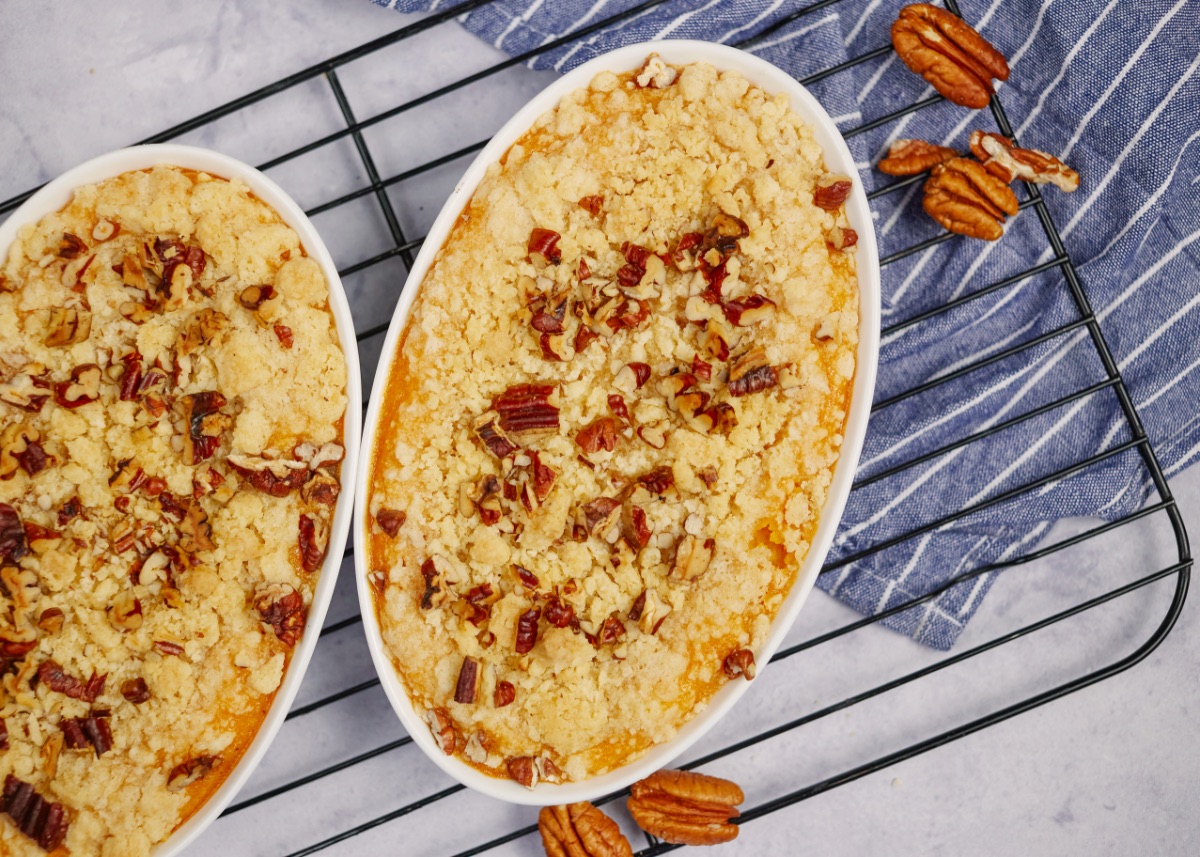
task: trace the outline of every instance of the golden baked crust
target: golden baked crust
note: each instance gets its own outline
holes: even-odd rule
[[[389,378],[369,482],[369,567],[385,644],[405,687],[442,747],[483,771],[531,785],[541,779],[580,779],[612,769],[674,735],[730,676],[753,675],[751,652],[760,646],[809,546],[836,462],[854,373],[858,312],[853,236],[842,210],[850,179],[827,174],[810,129],[777,97],[703,63],[674,69],[653,58],[635,74],[602,74],[547,113],[488,171],[426,275]]]
[[[21,228],[0,274],[0,388],[0,684],[0,721],[7,731],[7,748],[0,752],[0,852],[33,856],[64,832],[65,853],[127,857],[147,854],[205,801],[240,759],[271,704],[304,625],[337,496],[346,377],[324,277],[293,231],[242,183],[160,166],[78,189],[67,208]],[[60,805],[65,832],[30,817],[26,799]]]

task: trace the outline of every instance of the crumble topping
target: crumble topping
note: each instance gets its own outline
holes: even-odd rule
[[[67,208],[21,228],[0,273],[0,507],[0,845],[0,852],[25,857],[63,846],[66,853],[127,857],[146,855],[203,804],[240,759],[271,704],[304,626],[338,493],[346,375],[323,275],[290,228],[240,182],[159,166],[78,189]]]
[[[828,173],[811,131],[780,97],[700,62],[675,69],[653,56],[633,74],[603,73],[543,116],[486,174],[425,277],[389,378],[369,486],[369,571],[385,643],[399,676],[441,748],[485,772],[533,785],[600,775],[672,737],[726,681],[753,679],[758,650],[808,548],[837,461],[855,367],[858,309],[854,243],[843,207],[851,179]]]

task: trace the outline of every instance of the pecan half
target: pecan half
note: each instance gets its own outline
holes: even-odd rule
[[[167,787],[169,791],[178,792],[183,790],[208,775],[220,760],[216,757],[209,755],[201,755],[182,762],[171,770],[167,778]]]
[[[48,801],[35,791],[33,786],[8,773],[5,780],[3,792],[0,796],[0,810],[9,816],[23,834],[33,840],[43,849],[49,852],[58,849],[65,839],[70,822],[61,803]]]
[[[934,168],[929,179],[925,182],[923,207],[927,214],[949,231],[986,240],[998,240],[1003,234],[1005,215],[1015,215],[1018,210],[1018,203],[1015,195],[1005,182],[985,169],[983,165],[965,158],[955,158]]]
[[[895,176],[907,176],[920,174],[943,162],[961,156],[956,150],[921,140],[904,138],[895,140],[891,145],[887,156],[878,163],[877,167],[883,173]]]
[[[1035,184],[1052,184],[1066,192],[1073,192],[1079,187],[1079,174],[1056,157],[1042,151],[1015,147],[1009,139],[998,134],[976,130],[969,137],[969,144],[972,152],[983,164],[988,171],[1008,184],[1016,178]]]
[[[920,75],[944,97],[956,104],[977,109],[986,107],[993,92],[992,79],[1008,80],[1009,68],[1004,56],[971,26],[954,14],[926,3],[919,3],[903,7],[891,31],[893,44],[898,55],[909,69]]]
[[[511,435],[532,435],[558,431],[559,423],[559,409],[548,402],[555,389],[552,384],[522,384],[509,387],[492,401],[492,407],[499,415],[498,426],[504,432]]]
[[[738,827],[729,821],[741,815],[735,807],[745,799],[742,790],[734,782],[693,772],[673,770],[663,770],[633,784],[627,806],[635,822],[645,831],[669,843],[691,845],[712,845],[730,841],[738,836]]]
[[[270,626],[279,640],[287,646],[294,647],[304,630],[306,614],[302,595],[290,584],[279,582],[264,585],[256,592],[254,606],[263,622]]]
[[[542,807],[538,817],[538,827],[547,857],[633,857],[631,846],[621,832],[617,823],[590,803],[583,802],[566,805]]]

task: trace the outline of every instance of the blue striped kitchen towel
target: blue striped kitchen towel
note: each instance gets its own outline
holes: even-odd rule
[[[1018,559],[1033,549],[1057,519],[1074,516],[1122,517],[1144,504],[1153,489],[1135,450],[1120,450],[1132,437],[1111,388],[1053,408],[1054,401],[1106,377],[1035,210],[1024,210],[998,243],[956,238],[886,264],[883,273],[883,339],[877,403],[971,365],[963,376],[882,408],[873,416],[858,479],[883,475],[852,493],[820,587],[870,615],[927,593],[963,571]],[[1083,175],[1074,195],[1046,189],[1048,205],[1169,477],[1200,457],[1200,182],[1200,0],[959,0],[964,15],[1008,57],[1013,74],[998,91],[1021,144],[1058,154]],[[565,70],[624,43],[659,38],[695,38],[741,45],[801,79],[889,44],[889,31],[903,0],[669,0],[640,4],[630,0],[496,0],[461,17],[468,30],[511,55],[533,50],[639,5],[633,17],[543,52],[530,61],[534,68]],[[809,86],[845,132],[934,94],[889,51]],[[942,102],[852,136],[850,143],[868,190],[891,181],[871,168],[893,139],[910,136],[964,149],[971,129],[996,130],[991,115]],[[986,572],[884,622],[926,645],[948,650],[978,608],[995,575]],[[920,210],[920,183],[872,202],[883,258],[940,232]],[[1034,411],[1038,414],[968,445],[891,474],[889,468]],[[1006,493],[1105,451],[1115,451],[1100,463],[1007,500]],[[374,0],[404,12],[449,6],[426,0]],[[976,505],[976,513],[906,540],[899,537]],[[974,294],[951,310],[903,326],[926,311]],[[895,546],[863,557],[862,552],[891,539]]]

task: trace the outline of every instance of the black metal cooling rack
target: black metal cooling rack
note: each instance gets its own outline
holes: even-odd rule
[[[733,742],[717,728],[714,748],[684,765],[699,769],[782,736],[799,737],[797,730],[978,657],[1000,650],[1172,577],[1175,588],[1156,627],[1130,652],[1097,668],[1090,664],[1050,688],[989,704],[989,711],[946,729],[933,728],[925,738],[813,782],[796,782],[743,811],[738,823],[746,823],[988,727],[1122,672],[1145,658],[1168,635],[1182,607],[1190,580],[1191,555],[1180,513],[1059,232],[1037,187],[1029,184],[1021,208],[1035,213],[1053,258],[885,328],[884,335],[924,321],[1045,272],[1060,274],[1079,314],[1074,321],[873,404],[874,419],[886,419],[890,405],[1077,331],[1085,331],[1104,371],[1101,379],[1017,416],[858,481],[857,488],[990,437],[1016,425],[1106,391],[1118,400],[1129,439],[1008,491],[827,564],[822,574],[878,553],[997,504],[1009,502],[1120,455],[1135,452],[1158,498],[1132,513],[1058,538],[1003,563],[966,569],[923,595],[810,637],[779,651],[772,661],[780,661],[830,645],[876,623],[926,604],[954,587],[983,575],[1034,562],[1150,518],[1166,521],[1175,543],[1176,560],[1086,598],[1076,597],[1060,609],[951,654],[893,670],[883,681]],[[375,196],[391,246],[340,270],[344,278],[398,257],[407,268],[423,239],[408,236],[388,190],[477,152],[488,142],[484,139],[384,178],[379,172],[364,131],[425,105],[437,105],[470,85],[525,63],[539,54],[578,41],[666,1],[651,0],[363,119],[357,118],[337,73],[341,68],[446,23],[491,1],[471,0],[431,14],[379,38],[261,88],[142,141],[150,144],[177,139],[309,82],[326,82],[346,126],[260,164],[267,171],[350,137],[368,181],[354,190],[308,209],[310,216],[340,208],[361,198]],[[244,812],[411,744],[407,736],[373,746],[232,804],[224,815]],[[422,811],[464,789],[450,785],[355,825],[326,831],[325,837],[288,855],[311,855],[404,817],[406,825],[422,825]],[[291,709],[289,722],[364,693],[382,693],[372,678]],[[848,138],[880,128],[944,100],[935,94],[844,131]],[[535,833],[536,825],[525,824],[496,837],[483,832],[458,857],[491,851]],[[822,0],[798,9],[736,46],[747,47],[841,0]],[[889,43],[801,80],[806,86],[888,55],[893,49]],[[962,239],[945,232],[882,257],[883,267],[940,243]],[[893,182],[868,194],[873,201],[924,180],[921,175]],[[324,643],[362,620],[355,614],[322,628]],[[989,109],[1001,133],[1014,133],[999,98],[993,98]],[[379,337],[388,327],[385,321],[356,332],[360,344]],[[648,837],[639,855],[659,854],[677,847]],[[0,215],[12,211],[37,188],[0,203]],[[758,681],[769,682],[782,671],[772,668]],[[951,12],[962,14],[955,0],[945,0]]]

